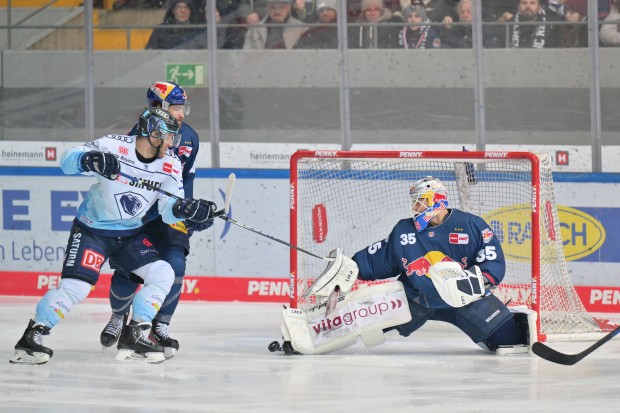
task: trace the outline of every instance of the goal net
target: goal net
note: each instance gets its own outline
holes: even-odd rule
[[[410,216],[409,188],[415,180],[431,175],[441,179],[448,191],[450,206],[481,216],[489,225],[502,244],[507,266],[503,283],[492,292],[510,306],[524,305],[538,312],[538,341],[545,341],[551,336],[555,339],[591,338],[602,331],[600,325],[584,308],[569,277],[565,260],[549,157],[526,152],[357,151],[297,151],[291,159],[290,206],[291,220],[291,243],[325,258],[336,247],[342,247],[348,256],[386,237],[399,220]],[[301,297],[308,287],[327,265],[325,261],[291,249],[291,307],[306,308],[317,304],[315,296]]]

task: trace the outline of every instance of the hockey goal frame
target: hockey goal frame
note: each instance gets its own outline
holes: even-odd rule
[[[579,317],[584,317],[586,326],[584,331],[572,332],[548,335],[541,327],[541,246],[544,242],[541,238],[542,225],[546,225],[544,237],[552,237],[553,242],[562,242],[555,200],[543,199],[541,184],[541,168],[545,168],[545,173],[551,177],[550,156],[528,152],[492,151],[415,151],[411,150],[397,151],[350,151],[328,150],[301,150],[293,154],[290,161],[290,243],[313,251],[313,245],[300,245],[298,223],[300,211],[300,171],[300,163],[320,159],[349,161],[372,160],[392,160],[396,162],[409,160],[446,161],[466,165],[470,162],[500,162],[512,160],[529,163],[531,167],[530,216],[532,229],[530,271],[531,271],[528,307],[537,312],[538,316],[536,330],[538,334],[537,341],[593,339],[601,336],[604,325],[587,314],[566,272],[568,295],[573,294],[577,302]],[[290,249],[290,304],[292,308],[299,308],[300,298],[303,292],[298,281],[300,253],[294,249]],[[566,266],[565,257],[561,251],[561,264]],[[553,192],[553,178],[545,178],[550,179],[551,191]],[[375,239],[367,239],[366,244],[378,241]],[[386,234],[390,231],[391,227],[385,228]],[[332,249],[343,245],[332,245]],[[356,251],[344,251],[350,254]]]

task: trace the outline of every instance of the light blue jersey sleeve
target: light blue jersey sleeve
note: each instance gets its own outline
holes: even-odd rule
[[[67,175],[74,175],[78,174],[83,173],[80,163],[81,158],[84,153],[93,150],[97,150],[96,142],[90,142],[86,144],[81,146],[75,147],[64,152],[61,157],[60,164],[62,171]],[[92,175],[94,174],[91,172],[84,173],[88,175]]]

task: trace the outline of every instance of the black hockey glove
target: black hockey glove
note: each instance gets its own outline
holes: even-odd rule
[[[120,165],[115,156],[109,153],[105,153],[97,151],[91,151],[83,154],[80,159],[80,165],[83,172],[95,172],[110,180],[116,180],[120,171]]]
[[[188,231],[195,232],[199,232],[205,230],[209,228],[213,225],[215,219],[211,218],[206,221],[202,222],[194,222],[190,220],[185,221],[186,229],[187,227]]]
[[[187,199],[185,200],[179,200],[175,202],[172,209],[175,217],[192,221],[196,223],[205,223],[210,220],[213,220],[216,204],[210,201],[191,199]]]

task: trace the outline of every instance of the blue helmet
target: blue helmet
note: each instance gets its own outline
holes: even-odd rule
[[[157,81],[148,88],[147,95],[147,107],[161,107],[167,111],[170,105],[183,105],[185,115],[189,115],[189,104],[185,90],[175,83],[166,81]]]

